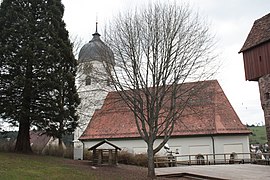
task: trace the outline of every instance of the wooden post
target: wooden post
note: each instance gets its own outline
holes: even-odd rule
[[[103,159],[102,154],[102,150],[98,150],[98,165],[101,165],[103,160],[101,159]]]
[[[115,158],[114,156],[116,166],[118,163],[118,152],[116,148],[115,150],[115,156],[114,154]]]
[[[113,159],[112,155],[113,157],[112,149],[109,149],[109,154],[108,161],[109,165],[112,165],[113,163]]]
[[[93,153],[92,158],[93,164],[97,164],[97,154],[96,149],[93,149]]]

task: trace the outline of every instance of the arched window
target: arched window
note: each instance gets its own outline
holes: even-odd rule
[[[91,85],[91,77],[89,76],[88,75],[85,79],[85,84],[86,86]]]

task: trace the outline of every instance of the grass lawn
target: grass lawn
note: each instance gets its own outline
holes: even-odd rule
[[[55,179],[59,180],[63,179],[67,180],[72,179],[79,180],[83,179],[91,180],[116,179],[114,180],[129,179],[145,179],[147,175],[147,171],[146,168],[136,167],[132,166],[122,165],[115,167],[98,167],[94,168],[86,161],[76,161],[68,159],[46,156],[29,155],[10,153],[6,153],[0,152],[0,179],[3,180],[35,180],[49,179],[47,180]]]
[[[266,135],[266,131],[265,126],[256,126],[252,127],[248,127],[252,132],[252,133],[249,138],[250,140],[250,144],[265,144],[267,141]]]
[[[58,158],[46,156],[27,155],[8,153],[0,153],[0,179],[39,179],[98,179],[95,175],[90,173],[86,171],[81,171],[68,165],[64,164],[61,158]]]

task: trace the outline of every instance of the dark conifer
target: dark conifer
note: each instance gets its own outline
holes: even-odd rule
[[[37,126],[47,133],[56,137],[61,138],[63,134],[71,133],[77,125],[76,107],[78,106],[79,101],[75,86],[76,61],[72,53],[72,47],[68,37],[68,33],[65,28],[65,24],[62,19],[64,10],[61,0],[4,0],[1,5],[0,10],[0,57],[1,63],[0,69],[1,73],[0,92],[1,97],[0,104],[0,115],[7,121],[15,125],[19,125],[19,131],[16,143],[15,151],[26,153],[31,152],[29,132],[31,125]]]

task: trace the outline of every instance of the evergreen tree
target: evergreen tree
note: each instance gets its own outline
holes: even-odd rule
[[[50,135],[61,138],[63,134],[69,133],[73,131],[77,125],[76,108],[80,102],[76,91],[75,84],[76,61],[72,53],[72,47],[68,37],[68,33],[65,28],[65,24],[62,19],[64,10],[61,0],[4,0],[0,7],[0,58],[1,62],[0,67],[1,76],[0,89],[0,116],[13,125],[19,125],[19,131],[15,147],[15,151],[22,152],[31,152],[29,132],[31,125],[35,125],[44,130]]]

